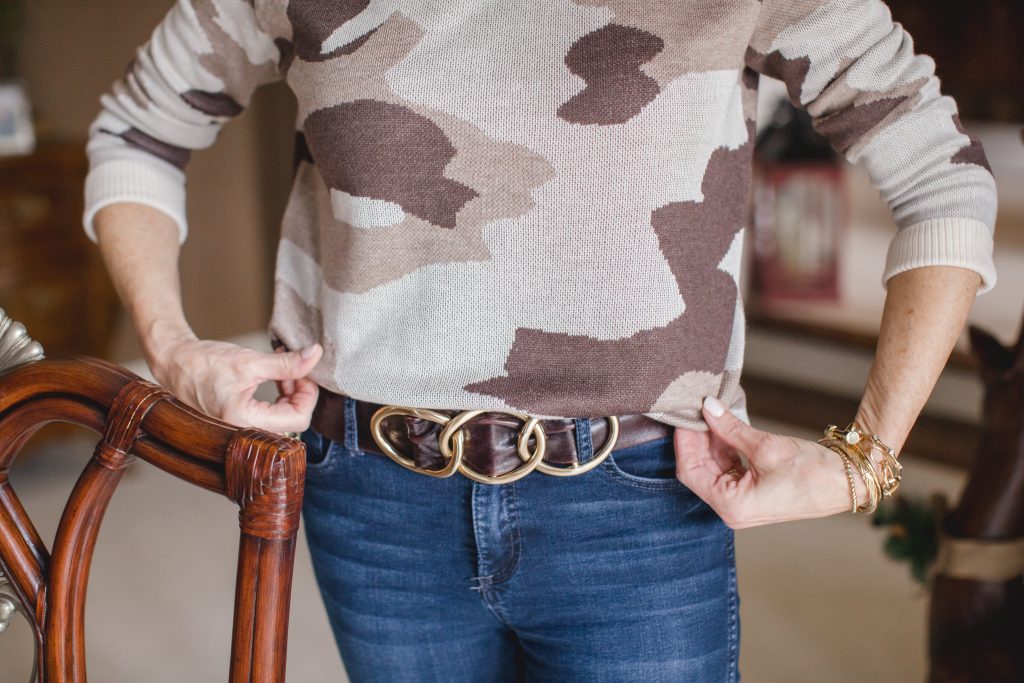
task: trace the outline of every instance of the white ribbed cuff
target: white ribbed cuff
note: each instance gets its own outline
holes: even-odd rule
[[[992,289],[996,283],[997,276],[993,261],[993,243],[992,230],[984,223],[970,219],[956,218],[926,220],[901,229],[890,242],[882,282],[883,288],[887,287],[888,280],[894,275],[913,268],[927,266],[955,266],[973,270],[981,276],[982,281],[976,294],[980,295]]]
[[[93,221],[97,212],[106,206],[120,202],[131,202],[145,205],[164,212],[175,222],[179,230],[179,242],[183,243],[187,236],[187,224],[185,210],[185,189],[184,174],[169,167],[165,169],[159,163],[123,158],[105,160],[93,166],[86,177],[85,188],[85,206],[83,225],[86,233],[93,242],[98,242]]]

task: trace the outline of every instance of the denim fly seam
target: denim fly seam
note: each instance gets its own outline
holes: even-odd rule
[[[473,579],[473,589],[488,597],[488,603],[493,609],[497,608],[492,594],[484,594],[492,587],[510,579],[518,567],[522,550],[522,539],[518,516],[517,483],[513,483],[497,486],[474,483],[472,497],[473,523],[477,546],[478,570],[482,573]],[[574,435],[579,464],[584,464],[593,457],[593,445],[591,431],[591,419],[578,417],[574,422]],[[496,560],[496,546],[506,545],[504,561],[499,564]],[[536,471],[527,476],[541,476]]]
[[[521,531],[519,523],[515,482],[501,485],[482,484],[475,481],[472,485],[472,522],[476,547],[478,576],[472,578],[471,590],[477,592],[487,607],[498,620],[507,625],[510,621],[495,588],[513,576],[519,566],[521,555]]]

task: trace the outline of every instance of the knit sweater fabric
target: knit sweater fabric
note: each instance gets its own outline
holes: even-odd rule
[[[221,127],[244,109],[258,85],[283,78],[297,96],[296,170],[279,246],[271,334],[292,349],[320,341],[326,353],[310,377],[327,389],[375,402],[444,409],[515,410],[543,417],[585,417],[643,413],[676,426],[706,430],[699,410],[704,396],[715,395],[748,420],[740,379],[746,326],[738,282],[748,203],[759,75],[784,80],[791,100],[809,111],[817,128],[850,162],[862,162],[896,222],[882,279],[921,265],[955,265],[979,272],[984,293],[996,283],[992,254],[996,198],[994,180],[979,142],[965,132],[952,99],[941,94],[932,59],[914,52],[912,39],[877,0],[179,0],[107,95],[90,133],[85,228],[92,237],[95,211],[116,201],[140,202],[168,213],[186,237],[184,174],[190,151],[212,145]]]

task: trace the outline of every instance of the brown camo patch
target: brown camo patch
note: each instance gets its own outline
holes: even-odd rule
[[[183,170],[189,161],[191,152],[189,149],[166,143],[151,136],[135,128],[131,128],[119,134],[105,129],[100,132],[118,136],[127,142],[131,146],[151,154]]]
[[[456,227],[456,213],[470,200],[478,196],[472,188],[444,176],[445,168],[457,152],[444,132],[431,120],[401,105],[366,99],[362,99],[315,111],[306,118],[304,125],[307,142],[318,167],[329,186],[355,196],[366,197],[394,202],[407,212],[439,227],[450,229]]]
[[[744,49],[755,26],[759,11],[754,0],[610,0],[572,0],[575,4],[606,8],[614,14],[609,23],[639,30],[662,39],[664,47],[643,66],[644,74],[654,79],[663,90],[670,83],[685,74],[739,68],[742,64]]]
[[[820,133],[828,138],[837,151],[844,153],[865,136],[893,117],[894,113],[899,111],[910,98],[905,96],[880,99],[846,108],[815,122],[815,127]]]
[[[199,62],[208,72],[227,84],[231,84],[230,92],[216,93],[194,90],[181,94],[183,101],[199,111],[214,116],[233,116],[241,112],[247,103],[247,99],[259,83],[271,79],[275,65],[270,59],[266,63],[252,64],[243,48],[222,27],[218,19],[219,11],[213,0],[192,0],[197,19],[210,44],[218,46],[216,50],[197,55]]]
[[[346,54],[355,49],[344,46],[327,54],[321,54],[323,44],[331,34],[345,23],[355,17],[369,6],[371,0],[334,0],[327,2],[320,0],[290,0],[288,4],[287,15],[292,24],[294,35],[293,41],[295,53],[305,61],[323,61],[334,57],[339,54]]]
[[[193,89],[181,94],[181,98],[193,108],[207,115],[222,117],[231,117],[239,115],[243,110],[243,106],[227,93],[221,92],[210,92]]]
[[[745,59],[748,66],[760,73],[781,80],[786,84],[789,97],[794,104],[802,104],[801,93],[811,66],[810,58],[806,56],[790,59],[785,57],[777,50],[767,54],[763,54],[749,47]]]
[[[622,124],[635,116],[660,93],[660,87],[655,80],[641,71],[640,67],[664,49],[664,41],[657,36],[635,28],[611,24],[583,36],[574,43],[565,58],[565,63],[571,72],[581,77],[587,84],[585,88],[562,105],[557,112],[559,117],[572,123],[599,125]]]
[[[991,174],[992,169],[979,139],[969,133],[962,123],[958,115],[953,114],[953,122],[959,132],[969,138],[969,143],[957,151],[951,159],[951,163],[956,164],[974,164],[983,168]]]
[[[746,202],[740,200],[749,194],[751,155],[754,135],[753,122],[748,122],[748,142],[736,150],[718,149],[710,157],[702,184],[703,202],[674,202],[652,212],[652,223],[663,254],[674,275],[685,304],[684,313],[664,327],[641,331],[626,339],[601,340],[586,336],[518,328],[505,367],[506,375],[466,385],[466,390],[496,397],[517,408],[540,414],[560,415],[565,406],[587,401],[591,414],[577,417],[617,414],[640,405],[652,407],[671,383],[689,371],[723,373],[734,321],[737,290],[732,276],[717,268],[745,221]]]

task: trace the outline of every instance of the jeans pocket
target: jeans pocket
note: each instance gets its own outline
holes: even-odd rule
[[[317,432],[313,428],[309,428],[301,434],[300,438],[306,446],[306,467],[307,475],[323,471],[329,468],[337,458],[338,444]]]
[[[646,443],[613,451],[604,462],[601,469],[607,474],[620,483],[642,489],[686,493],[700,500],[692,491],[678,480],[675,474],[675,453],[673,437],[669,436]]]

